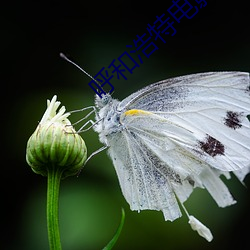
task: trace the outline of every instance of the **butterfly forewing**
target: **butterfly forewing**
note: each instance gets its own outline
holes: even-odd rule
[[[250,144],[250,124],[246,116],[250,113],[249,78],[247,73],[235,72],[219,72],[217,73],[206,73],[174,78],[151,85],[141,90],[122,101],[120,107],[124,106],[125,110],[133,109],[150,111],[151,113],[166,119],[165,124],[161,130],[168,134],[169,137],[175,137],[177,144],[179,139],[183,147],[189,147],[193,153],[199,156],[211,166],[224,171],[232,171],[241,169],[249,166]],[[182,136],[185,132],[190,133],[191,139],[191,143]],[[136,122],[136,116],[130,119]],[[149,121],[149,115],[144,121]]]
[[[241,89],[241,95],[239,96],[232,91],[231,94],[235,96],[237,100],[248,99],[250,94],[249,74],[244,72],[210,72],[206,73],[194,74],[172,78],[157,82],[146,87],[132,94],[123,100],[118,107],[119,110],[138,109],[157,111],[174,111],[183,107],[185,108],[190,100],[192,104],[199,97],[198,93],[205,87],[212,88],[216,88],[220,87],[224,90],[229,87],[232,90],[237,89]],[[245,102],[249,103],[249,99]]]

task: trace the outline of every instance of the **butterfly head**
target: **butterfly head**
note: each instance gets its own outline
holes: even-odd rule
[[[99,109],[103,108],[104,107],[113,100],[112,99],[112,98],[110,94],[106,94],[101,96],[103,97],[101,99],[97,94],[95,97],[95,106]]]

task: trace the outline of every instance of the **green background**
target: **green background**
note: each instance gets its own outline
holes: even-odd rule
[[[59,57],[60,52],[67,54],[90,74],[95,75],[102,67],[106,67],[125,51],[127,45],[132,43],[136,36],[144,34],[148,23],[153,24],[155,17],[167,12],[167,8],[171,6],[171,1],[142,2],[128,1],[92,1],[86,2],[64,1],[50,1],[32,2],[21,1],[6,3],[1,7],[1,42],[2,130],[2,183],[2,212],[1,249],[47,250],[48,246],[46,226],[46,178],[33,173],[25,161],[26,142],[35,129],[46,107],[46,100],[56,94],[68,111],[93,105],[94,91],[88,86],[89,78]],[[122,206],[126,211],[126,219],[122,233],[114,249],[167,249],[171,250],[186,249],[225,249],[233,245],[241,249],[248,249],[249,225],[249,189],[240,184],[235,177],[225,181],[238,202],[233,206],[223,209],[218,207],[205,190],[196,190],[186,203],[187,210],[210,228],[215,238],[209,243],[192,231],[185,216],[173,222],[165,222],[161,212],[153,211],[132,212],[122,195],[114,168],[105,151],[90,159],[79,177],[70,177],[62,181],[60,195],[60,225],[63,250],[100,249],[110,240],[119,224]],[[183,18],[179,24],[175,21],[176,35],[166,37],[166,44],[156,41],[159,48],[131,75],[127,75],[128,80],[111,81],[115,88],[114,97],[121,100],[138,89],[151,83],[171,77],[199,72],[229,70],[250,71],[249,17],[247,3],[222,1],[208,1],[207,5],[192,19]],[[101,147],[97,135],[92,131],[82,134],[87,146],[89,154]],[[71,120],[76,121],[85,114],[72,115]],[[250,186],[249,176],[245,180],[246,186]]]

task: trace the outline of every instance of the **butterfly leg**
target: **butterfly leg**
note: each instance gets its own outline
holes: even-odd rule
[[[78,112],[82,112],[89,109],[92,109],[89,113],[79,120],[73,124],[72,125],[74,126],[80,123],[88,118],[94,113],[96,116],[97,114],[97,112],[95,106],[90,106],[88,107],[87,107],[77,110],[70,111],[70,114]],[[96,122],[91,121],[93,120],[89,120],[81,126],[78,130],[77,133],[79,133],[87,131],[93,127],[96,123]],[[88,128],[84,128],[89,124],[91,124]]]
[[[102,147],[90,154],[90,155],[87,159],[82,167],[77,174],[77,176],[79,176],[81,171],[82,171],[83,168],[90,159],[95,155],[99,153],[108,148],[108,146],[104,146]]]
[[[108,146],[102,146],[102,147],[90,154],[90,155],[85,162],[84,164],[85,166],[87,162],[95,155],[99,153],[108,148]]]
[[[92,127],[97,123],[92,121],[92,120],[90,120],[88,121],[81,126],[78,130],[77,133],[80,133],[85,132],[92,128]],[[85,128],[88,124],[91,124],[89,127]]]
[[[70,111],[70,114],[78,112],[82,112],[88,109],[92,109],[89,113],[72,125],[75,125],[79,123],[88,118],[91,114],[95,113],[96,115],[96,108],[94,106],[90,106],[88,107],[87,107],[77,110]]]

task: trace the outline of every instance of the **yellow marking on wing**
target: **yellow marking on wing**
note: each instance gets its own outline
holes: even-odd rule
[[[124,113],[126,115],[149,115],[153,113],[150,112],[142,110],[132,109],[133,110],[129,110]]]

